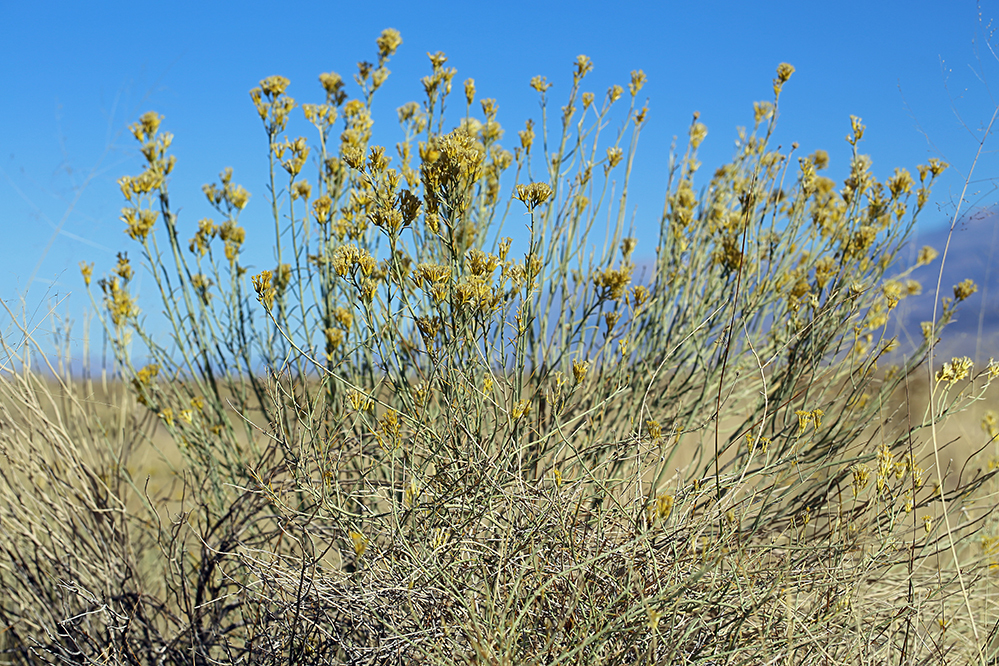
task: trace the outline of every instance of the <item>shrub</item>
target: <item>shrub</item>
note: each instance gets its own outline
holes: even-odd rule
[[[530,82],[541,99],[542,121],[520,130],[512,152],[504,148],[495,99],[477,100],[474,80],[464,82],[465,114],[456,124],[443,115],[456,75],[443,53],[431,54],[424,99],[397,109],[404,136],[394,151],[373,143],[371,107],[401,39],[390,29],[379,37],[377,64],[360,63],[355,98],[337,73],[322,74],[322,102],[298,105],[283,77],[267,77],[250,93],[269,145],[269,212],[274,224],[275,266],[251,275],[241,250],[254,239],[240,223],[251,197],[228,168],[203,192],[221,217],[182,224],[170,201],[171,138],[152,111],[131,127],[147,163],[143,174],[121,178],[124,223],[156,285],[169,332],[165,341],[142,316],[129,286],[134,270],[125,253],[94,296],[124,380],[142,409],[156,416],[185,455],[183,512],[166,520],[152,500],[136,515],[120,499],[132,480],[123,464],[111,464],[119,539],[104,539],[114,557],[126,557],[134,533],[156,544],[154,561],[116,578],[105,572],[70,575],[93,583],[65,589],[11,573],[5,583],[26,602],[2,607],[16,658],[157,662],[464,663],[787,663],[983,657],[991,614],[970,599],[987,578],[987,558],[974,540],[991,515],[979,497],[993,473],[954,480],[929,463],[924,429],[977,398],[999,371],[995,364],[979,372],[956,359],[939,372],[939,408],[926,418],[892,411],[896,389],[914,376],[957,304],[950,299],[914,354],[885,372],[888,322],[908,286],[895,258],[945,165],[937,160],[878,182],[859,146],[866,128],[852,117],[848,176],[841,186],[820,174],[830,159],[824,150],[796,159],[771,146],[781,95],[794,69],[779,65],[770,101],[755,103],[752,129],[739,131],[734,157],[699,186],[698,149],[708,132],[695,113],[684,150],[671,156],[654,260],[643,265],[627,226],[629,184],[637,141],[648,119],[641,70],[599,99],[584,88],[591,61],[577,57],[568,97],[548,135],[549,84],[540,76]],[[312,128],[313,141],[287,134],[298,107]],[[518,243],[502,231],[523,213],[530,230]],[[41,617],[32,616],[32,603],[68,610]],[[70,528],[59,526],[50,543],[73,543]],[[87,504],[96,531],[101,512]],[[141,342],[141,364],[129,351]]]

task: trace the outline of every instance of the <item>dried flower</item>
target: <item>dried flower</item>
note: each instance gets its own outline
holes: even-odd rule
[[[784,84],[786,83],[794,72],[795,68],[788,63],[780,63],[777,68],[776,72],[777,76],[773,81],[773,89],[775,97],[779,97]]]
[[[122,252],[117,254],[117,264],[113,271],[116,274],[126,283],[130,281],[134,274],[133,270],[127,257],[127,253]]]
[[[388,28],[383,31],[376,41],[379,52],[379,56],[383,59],[392,56],[403,42],[400,32],[396,29]]]
[[[260,273],[252,277],[252,284],[256,293],[259,301],[268,312],[272,309],[277,292],[277,290],[272,284],[273,273],[269,270],[265,270]]]
[[[535,135],[533,128],[533,120],[528,119],[526,123],[526,128],[518,133],[521,142],[521,146],[525,152],[529,152],[532,146]]]
[[[552,189],[545,183],[535,182],[525,185],[519,183],[516,187],[516,193],[515,198],[524,202],[529,210],[533,211],[539,206],[546,202],[552,196]]]
[[[89,286],[91,282],[93,271],[94,264],[91,262],[89,263],[81,261],[79,265],[82,276],[84,280],[85,286]]]
[[[656,498],[655,505],[653,511],[653,519],[662,521],[667,519],[670,515],[674,504],[674,496],[669,494],[658,494]]]
[[[920,250],[918,254],[916,266],[921,266],[930,264],[939,254],[932,246],[923,246]]]
[[[627,287],[631,280],[631,274],[634,266],[626,261],[620,268],[607,268],[603,270],[594,271],[592,279],[594,285],[600,292],[600,297],[605,300],[617,300],[624,294]]]
[[[367,537],[366,537],[361,533],[357,531],[351,531],[349,535],[352,542],[354,551],[357,558],[360,559],[366,551],[369,542]]]
[[[313,213],[318,223],[322,225],[326,224],[329,220],[333,202],[329,196],[324,194],[313,201]]]
[[[967,357],[963,357],[959,358],[955,357],[949,362],[944,363],[941,369],[936,374],[936,382],[946,382],[951,386],[961,380],[966,378],[973,369],[973,363],[971,359]]]
[[[996,439],[999,435],[999,412],[993,409],[989,409],[984,412],[981,422],[981,427],[991,439]]]
[[[642,69],[631,71],[631,76],[629,84],[629,90],[632,97],[635,97],[643,87],[647,81],[647,78]]]
[[[855,464],[852,469],[852,474],[853,480],[852,484],[855,497],[867,486],[869,478],[870,470],[866,465],[860,464]]]
[[[133,124],[129,128],[133,135],[139,143],[144,143],[152,139],[155,135],[164,116],[162,116],[150,110],[141,116],[138,123]]]
[[[311,198],[311,186],[306,180],[300,180],[293,185],[291,189],[292,200],[300,198],[307,201]]]
[[[620,163],[623,157],[623,153],[622,149],[616,146],[608,148],[606,152],[607,158],[607,162],[606,169],[612,169]]]
[[[703,124],[696,121],[691,127],[689,133],[691,147],[696,150],[703,141],[708,133],[707,127]]]
[[[965,300],[978,291],[978,288],[972,279],[966,279],[958,284],[953,286],[953,290],[956,302],[960,302]]]
[[[266,96],[274,98],[283,94],[286,89],[290,85],[290,81],[286,78],[282,76],[270,76],[260,81],[260,88]]]
[[[550,88],[553,84],[547,82],[546,77],[540,76],[534,76],[530,82],[530,86],[535,90],[543,94]]]
[[[122,326],[127,320],[135,318],[139,314],[139,310],[133,298],[122,285],[119,276],[108,279],[102,279],[99,283],[105,295],[104,304],[115,326]]]
[[[512,419],[517,420],[529,413],[531,407],[531,403],[525,399],[519,401],[513,406],[512,413]]]
[[[126,227],[125,231],[132,239],[142,242],[147,238],[155,223],[159,213],[156,211],[148,209],[141,210],[133,208],[124,208],[120,219],[126,223]]]
[[[474,101],[476,89],[474,79],[469,78],[464,81],[464,92],[466,100],[467,105],[471,106]]]

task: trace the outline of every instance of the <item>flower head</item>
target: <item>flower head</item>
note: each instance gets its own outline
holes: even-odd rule
[[[532,211],[544,203],[551,197],[552,193],[550,186],[545,183],[536,182],[525,185],[521,184],[517,185],[515,198],[525,203],[529,210]]]
[[[394,54],[403,41],[400,33],[397,29],[388,28],[383,31],[376,41],[378,48],[380,57],[384,59]]]

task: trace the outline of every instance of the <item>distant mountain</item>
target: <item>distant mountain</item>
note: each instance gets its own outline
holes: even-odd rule
[[[936,353],[937,357],[968,356],[979,362],[987,362],[991,356],[999,359],[999,213],[993,210],[974,215],[958,223],[954,230],[944,265],[939,296],[953,297],[953,286],[970,277],[978,287],[978,292],[959,305],[955,319],[944,331]],[[915,269],[911,276],[922,284],[922,294],[906,298],[899,304],[894,333],[898,335],[902,350],[913,348],[921,337],[920,323],[932,319],[935,289],[949,229],[945,228],[914,234],[899,255],[899,266],[913,266],[918,250],[927,244],[941,253],[930,265]]]

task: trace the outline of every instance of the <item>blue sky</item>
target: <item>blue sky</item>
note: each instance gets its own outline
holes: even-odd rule
[[[430,72],[426,51],[444,51],[458,71],[456,82],[475,77],[479,97],[496,97],[509,148],[527,117],[539,118],[537,96],[527,83],[540,73],[556,84],[549,94],[556,105],[568,91],[574,57],[586,53],[596,66],[583,87],[600,95],[613,83],[626,85],[631,69],[644,68],[651,116],[637,152],[632,201],[639,238],[652,239],[661,208],[668,150],[673,136],[683,135],[696,109],[710,132],[700,151],[705,177],[730,156],[737,126],[752,123],[752,101],[770,99],[775,65],[786,60],[798,69],[784,90],[777,141],[786,147],[797,140],[802,155],[822,147],[831,153],[831,175],[838,179],[847,169],[849,115],[859,115],[868,127],[861,149],[872,156],[877,177],[887,177],[895,166],[914,167],[935,155],[955,165],[938,185],[923,220],[925,232],[948,221],[979,142],[976,133],[997,107],[989,87],[999,83],[999,66],[984,42],[990,17],[999,15],[999,2],[976,3],[965,0],[847,1],[826,3],[721,1],[636,3],[507,1],[499,3],[439,2],[125,3],[5,2],[0,13],[0,64],[5,89],[0,112],[0,215],[4,255],[0,267],[0,298],[18,307],[21,296],[30,310],[54,297],[70,296],[62,309],[78,319],[88,307],[77,265],[80,260],[95,261],[97,275],[108,271],[120,249],[138,250],[121,231],[119,177],[140,172],[140,157],[126,126],[148,109],[162,113],[178,162],[170,187],[182,227],[212,213],[199,188],[227,165],[254,197],[241,220],[250,233],[267,227],[265,136],[247,92],[266,76],[278,73],[292,80],[288,93],[301,102],[322,101],[317,74],[333,70],[349,78],[359,60],[375,60],[375,39],[386,26],[398,29],[405,41],[389,65],[392,74],[376,99],[374,142],[391,146],[402,136],[393,119],[397,105],[423,97],[418,78]],[[979,164],[970,202],[980,207],[995,204],[996,155],[987,153]]]

